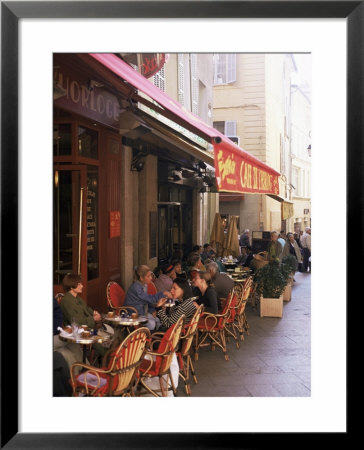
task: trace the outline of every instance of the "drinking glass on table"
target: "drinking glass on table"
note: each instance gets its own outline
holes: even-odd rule
[[[72,333],[75,338],[78,338],[79,334],[78,335],[78,330],[79,328],[77,323],[73,320],[71,324],[72,329]]]

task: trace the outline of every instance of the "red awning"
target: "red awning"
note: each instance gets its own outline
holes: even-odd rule
[[[148,96],[166,110],[176,116],[176,122],[183,124],[189,129],[213,144],[215,160],[215,170],[218,190],[223,192],[250,193],[266,193],[279,194],[278,172],[268,166],[241,148],[220,132],[207,124],[187,110],[183,106],[163,92],[116,55],[109,52],[109,54],[89,54],[94,58],[118,76]]]

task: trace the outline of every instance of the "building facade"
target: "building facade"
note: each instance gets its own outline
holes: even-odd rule
[[[291,132],[291,155],[292,171],[291,175],[292,193],[292,199],[294,203],[294,213],[290,220],[290,229],[296,232],[304,231],[305,227],[311,226],[311,108],[310,91],[293,82],[291,92],[292,111]]]
[[[220,213],[228,215],[238,215],[240,232],[247,228],[251,230],[277,230],[294,231],[294,203],[297,197],[294,193],[292,175],[299,161],[293,161],[291,134],[300,136],[302,115],[298,116],[298,100],[290,95],[296,95],[296,91],[291,86],[292,75],[297,71],[293,55],[279,54],[242,54],[228,55],[216,54],[214,58],[214,100],[213,125],[247,151],[280,173],[280,196],[272,196],[259,194],[229,195],[220,194]],[[305,123],[308,124],[310,120],[306,110]]]

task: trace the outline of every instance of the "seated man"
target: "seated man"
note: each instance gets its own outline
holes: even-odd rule
[[[211,274],[212,282],[217,292],[218,298],[222,298],[226,299],[229,293],[234,286],[234,281],[225,273],[220,273],[216,262],[210,262],[206,267],[207,272]]]
[[[246,249],[249,245],[250,247],[250,242],[249,229],[245,229],[243,233],[241,235],[239,240],[239,244],[241,248],[241,254],[244,255],[246,254]]]
[[[251,268],[251,264],[253,259],[253,253],[251,245],[246,247],[247,253],[246,258],[242,265],[245,267],[247,267]]]
[[[215,253],[214,251],[209,243],[205,243],[203,247],[203,251],[201,254],[201,259],[203,263],[208,259],[211,259],[214,255],[215,257]]]

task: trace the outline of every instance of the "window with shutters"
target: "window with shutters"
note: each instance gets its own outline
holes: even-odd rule
[[[286,168],[286,162],[285,157],[286,159],[285,153],[285,149],[284,140],[282,136],[282,134],[280,134],[280,170],[281,174],[285,174]]]
[[[228,137],[231,137],[236,136],[236,126],[237,122],[235,121],[214,121],[213,123],[213,127],[223,134]]]
[[[301,185],[300,172],[299,168],[295,167],[293,168],[292,177],[292,183],[295,188],[294,195],[297,197],[301,196]]]
[[[214,121],[213,123],[213,127],[220,132],[220,133],[225,134],[225,122],[223,121]]]
[[[214,85],[234,83],[236,80],[236,54],[214,54],[213,58],[214,76]]]
[[[197,69],[197,55],[195,54],[191,54],[191,109],[193,114],[198,115],[199,93],[199,83]]]
[[[177,62],[178,66],[178,100],[181,105],[185,105],[185,94],[184,75],[184,69],[185,71],[184,62],[184,55],[182,54],[178,54]]]
[[[237,136],[236,135],[236,121],[226,121],[225,124],[225,132],[224,134],[229,137]]]
[[[240,146],[240,137],[235,134],[237,134],[236,121],[217,121],[213,122],[213,127],[221,133],[228,137],[232,141],[239,146]]]
[[[153,77],[153,84],[158,87],[161,91],[165,92],[165,67],[163,66],[160,71],[156,73]]]

